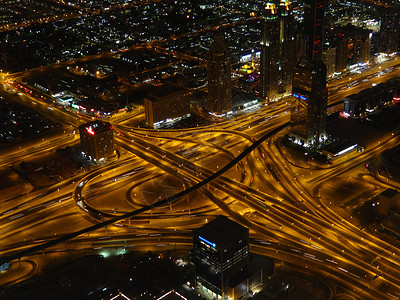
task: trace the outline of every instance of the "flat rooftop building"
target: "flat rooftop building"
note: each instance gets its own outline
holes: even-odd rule
[[[106,122],[98,121],[93,121],[86,123],[79,126],[80,137],[82,152],[91,160],[95,162],[99,162],[103,160],[111,157],[114,153],[114,148],[113,129],[110,123]]]
[[[157,128],[187,117],[190,113],[190,93],[187,89],[171,84],[158,84],[144,100],[145,112],[145,117],[147,125],[153,128]]]
[[[249,259],[248,244],[249,234],[249,230],[241,225],[223,216],[218,216],[217,218],[200,228],[194,230],[193,243],[193,253],[196,272],[196,282],[197,284],[215,294],[218,299],[227,299],[228,295],[229,283],[234,274],[247,268]]]

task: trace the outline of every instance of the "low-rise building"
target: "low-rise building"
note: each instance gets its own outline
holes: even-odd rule
[[[105,159],[108,159],[114,155],[114,146],[113,129],[110,123],[106,122],[98,121],[93,121],[86,123],[79,126],[80,137],[81,145],[82,152],[91,160],[97,163]]]
[[[152,128],[158,128],[169,123],[188,117],[190,114],[190,91],[177,85],[167,84],[157,84],[148,96],[144,98],[145,116],[146,124]]]
[[[356,94],[350,95],[344,98],[344,111],[350,115],[357,117],[367,112],[372,112],[375,108],[383,105],[387,102],[392,101],[394,96],[396,95],[396,86],[389,82],[380,84],[371,88],[366,89]]]

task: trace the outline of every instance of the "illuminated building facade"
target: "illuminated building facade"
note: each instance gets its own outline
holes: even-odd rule
[[[322,55],[322,59],[325,64],[327,68],[327,75],[328,77],[332,77],[334,74],[336,70],[336,58],[337,48],[335,47],[331,47],[324,49]]]
[[[334,43],[336,46],[336,56],[335,71],[339,73],[344,72],[342,73],[346,72],[347,67],[348,49],[348,42],[347,37],[345,37],[343,33],[336,33],[334,37]]]
[[[283,96],[291,92],[294,60],[294,39],[293,18],[289,1],[276,1],[274,2],[269,2],[265,4],[261,25],[261,46],[260,69],[260,95],[263,100],[274,101]]]
[[[79,126],[80,138],[82,152],[90,159],[95,162],[99,162],[103,160],[111,157],[114,153],[114,146],[113,129],[109,122],[95,121],[90,122],[86,123]]]
[[[190,93],[187,89],[171,84],[157,84],[147,97],[144,98],[145,116],[146,124],[152,128],[156,128],[167,125],[189,116],[190,112]]]
[[[232,110],[232,93],[231,70],[231,52],[224,43],[222,34],[216,34],[214,37],[214,42],[211,46],[208,52],[207,63],[208,96],[207,110],[218,115],[226,114]]]
[[[229,281],[242,269],[246,269],[249,263],[248,241],[249,237],[249,233],[248,229],[235,222],[234,222],[223,216],[220,216],[200,228],[194,230],[193,243],[193,257],[196,273],[196,284],[215,294],[215,297],[219,299],[226,299],[229,295]]]
[[[298,62],[304,55],[305,57],[306,49],[306,39],[304,34],[302,33],[297,33],[296,35],[295,33],[294,44],[294,63]]]
[[[371,36],[371,31],[366,29],[351,26],[347,26],[341,29],[348,37],[348,64],[351,65],[369,63],[370,60],[371,44],[370,40]]]
[[[370,30],[353,26],[349,24],[347,26],[341,27],[337,27],[332,29],[333,35],[332,43],[337,47],[336,57],[337,55],[336,64],[336,68],[337,72],[342,72],[354,65],[364,64],[369,63],[370,59],[371,45],[371,38],[372,34]]]
[[[291,136],[295,142],[304,146],[316,146],[324,140],[326,135],[325,131],[328,91],[326,87],[326,69],[325,64],[321,61],[309,61],[304,59],[295,67],[295,71],[293,83],[290,127],[291,125]]]

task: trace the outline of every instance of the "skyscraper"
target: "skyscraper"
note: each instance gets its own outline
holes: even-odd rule
[[[291,125],[291,135],[297,143],[306,146],[317,145],[325,139],[325,134],[326,116],[328,91],[326,87],[326,66],[321,60],[315,61],[308,61],[304,57],[295,68],[293,84],[290,127]]]
[[[291,117],[290,125],[291,129],[291,136],[295,142],[304,146],[317,146],[324,140],[326,135],[325,131],[327,103],[328,92],[326,86],[326,67],[322,60],[322,54],[324,14],[324,2],[319,0],[307,0],[304,21],[304,25],[307,44],[306,56],[295,66],[292,92]]]
[[[336,67],[335,65],[336,72],[345,72],[347,67],[348,51],[348,40],[344,33],[336,32],[338,33],[335,33],[333,41],[334,45],[336,45]]]
[[[350,24],[345,25],[347,26],[341,27],[337,27],[333,29],[335,39],[338,41],[346,41],[345,47],[346,63],[348,65],[353,65],[361,63],[369,63],[370,59],[371,45],[370,36],[371,38],[371,31],[367,29],[357,27]]]
[[[223,216],[219,216],[214,220],[198,229],[194,230],[193,243],[193,256],[196,273],[196,283],[207,289],[223,299],[228,299],[229,282],[241,269],[245,269],[248,265],[249,261],[248,245],[249,233],[248,229],[233,221]]]
[[[212,44],[208,53],[207,64],[208,94],[208,100],[207,109],[210,111],[219,115],[225,114],[232,110],[232,94],[231,71],[231,55],[223,40],[223,36],[219,33],[214,36],[214,43]]]
[[[265,4],[261,25],[261,37],[260,80],[260,94],[263,100],[273,101],[286,94],[291,92],[294,60],[294,40],[293,17],[291,13],[290,2],[282,0],[274,0]]]
[[[306,53],[308,60],[322,60],[322,50],[324,39],[324,20],[325,4],[325,0],[306,0],[305,4],[304,19],[304,29],[306,37],[307,46]]]
[[[379,51],[384,53],[391,54],[398,51],[399,36],[400,18],[400,14],[396,11],[390,12],[386,10],[382,16],[380,28],[379,47]]]

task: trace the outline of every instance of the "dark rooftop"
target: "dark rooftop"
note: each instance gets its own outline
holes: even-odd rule
[[[332,155],[336,155],[337,154],[343,150],[347,149],[356,144],[357,143],[352,142],[348,140],[340,140],[335,142],[334,142],[322,148],[321,150],[324,151],[331,153]]]
[[[245,227],[231,220],[224,216],[220,215],[215,219],[202,227],[195,230],[195,234],[200,235],[218,246],[224,247],[222,246],[228,245],[234,241],[243,237],[248,238],[249,230]]]
[[[251,101],[257,100],[257,97],[251,94],[241,90],[237,89],[234,88],[232,91],[232,106],[234,107],[238,107],[247,103]]]
[[[383,192],[380,194],[388,198],[390,198],[398,194],[399,193],[398,191],[391,188],[389,188],[387,189]]]
[[[175,85],[167,84],[162,84],[154,87],[154,89],[152,89],[149,95],[149,97],[145,97],[148,99],[152,101],[154,101],[158,99],[158,98],[162,98],[176,93],[186,90],[183,88]]]
[[[299,68],[309,71],[313,71],[317,69],[325,68],[325,66],[323,62],[321,61],[313,61],[307,60],[304,56],[300,61],[296,67]]]
[[[89,130],[87,129],[90,128],[90,131],[94,134],[110,129],[112,129],[112,127],[110,123],[96,120],[97,121],[91,121],[86,123],[79,126],[79,129],[83,131],[85,130]]]
[[[248,279],[259,271],[260,269],[265,268],[274,270],[274,260],[268,257],[252,253],[250,253],[249,256],[249,264],[246,268],[239,271],[230,279],[229,284],[230,287],[233,288],[235,287],[245,280]]]
[[[395,234],[399,235],[400,233],[400,216],[392,214],[382,220],[381,224],[383,227],[384,228],[390,231]]]

